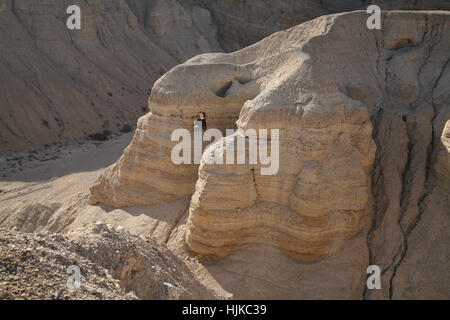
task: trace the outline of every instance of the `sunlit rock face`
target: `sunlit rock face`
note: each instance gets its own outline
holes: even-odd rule
[[[237,124],[243,131],[251,129],[279,129],[279,170],[273,175],[261,175],[261,164],[234,165],[208,164],[204,161],[200,166],[196,189],[191,201],[188,225],[187,243],[192,250],[201,255],[224,256],[248,243],[263,243],[275,246],[290,255],[303,260],[313,260],[333,252],[339,247],[343,240],[352,236],[361,230],[366,220],[370,190],[370,174],[376,148],[372,139],[371,106],[349,96],[341,89],[356,79],[344,82],[336,81],[337,72],[328,66],[332,59],[337,60],[342,57],[350,62],[349,53],[359,63],[351,65],[342,60],[343,65],[362,77],[370,71],[369,67],[357,53],[343,52],[334,52],[329,49],[345,36],[340,29],[344,25],[349,27],[358,19],[358,15],[351,17],[331,17],[321,18],[267,38],[253,46],[233,54],[220,56],[201,56],[190,61],[208,63],[216,62],[250,66],[251,77],[258,85],[258,95],[243,105]],[[233,136],[223,141],[225,148],[232,142]],[[218,150],[224,147],[220,142],[212,147]],[[273,141],[267,141],[270,148]]]
[[[385,270],[389,287],[389,277],[396,274],[395,269],[414,272],[401,264],[402,249],[407,241],[420,241],[412,231],[434,206],[424,204],[436,198],[440,220],[445,225],[444,203],[448,203],[445,192],[447,177],[444,125],[450,117],[447,86],[449,49],[448,12],[396,12],[384,13],[382,30],[367,30],[365,11],[321,17],[268,37],[249,47],[233,53],[199,55],[174,68],[156,82],[149,100],[150,113],[140,119],[134,139],[121,158],[91,189],[91,202],[122,206],[150,205],[164,203],[191,196],[186,227],[185,242],[191,251],[201,256],[223,257],[250,244],[260,244],[277,248],[289,256],[305,261],[313,261],[337,252],[357,233],[367,239],[365,255]],[[260,174],[269,165],[258,163],[207,164],[206,159],[216,151],[225,151],[242,133],[252,129],[278,131],[279,169],[272,175]],[[227,129],[241,129],[236,133],[220,139],[204,153],[201,164],[175,165],[171,158],[171,150],[178,143],[170,140],[173,129],[184,128],[192,132],[194,119],[200,110],[207,114],[208,128],[217,128],[225,135]],[[271,139],[267,142],[269,155],[274,151]],[[385,296],[396,293],[388,290],[379,293]]]
[[[158,78],[177,64],[200,53],[221,51],[209,11],[196,6],[184,8],[175,0],[170,1],[80,0],[69,1],[53,0],[0,0],[0,110],[2,117],[0,124],[0,153],[87,136],[104,130],[117,131],[125,124],[133,124],[138,117],[148,112],[147,101],[149,91]],[[65,12],[70,5],[78,5],[80,9],[80,29],[69,30],[65,23],[71,15]]]
[[[234,0],[211,1],[201,0],[40,0],[0,0],[0,111],[3,116],[0,122],[0,153],[4,153],[87,136],[104,130],[117,131],[125,124],[135,123],[137,118],[148,112],[147,102],[148,94],[155,81],[174,66],[198,54],[210,52],[231,52],[252,44],[273,33],[326,14],[364,9],[370,4],[366,1],[356,0],[331,1],[317,0],[246,1]],[[379,5],[382,10],[450,10],[450,3],[446,0],[424,1],[391,0],[376,0],[369,3]],[[69,30],[65,24],[70,15],[66,10],[70,5],[78,5],[81,10],[81,30]]]
[[[375,152],[368,106],[346,95],[329,77],[334,77],[329,71],[321,75],[326,66],[318,61],[327,56],[314,54],[326,42],[314,40],[331,33],[326,24],[332,24],[337,17],[325,17],[270,37],[251,47],[232,54],[207,54],[196,57],[170,71],[155,84],[149,102],[150,113],[140,119],[134,139],[121,158],[100,180],[91,190],[91,203],[101,202],[117,206],[150,205],[173,201],[193,193],[190,208],[188,242],[191,249],[202,255],[223,256],[247,243],[262,242],[274,245],[289,254],[304,259],[313,259],[334,251],[340,241],[357,233],[363,224],[370,191],[369,175]],[[171,158],[171,150],[176,143],[170,140],[171,132],[179,127],[193,131],[193,121],[200,110],[206,113],[208,128],[216,128],[225,134],[227,129],[279,129],[279,168],[273,175],[260,175],[261,164],[227,164],[175,165]],[[212,151],[222,146],[220,141],[212,146]],[[227,138],[229,143],[233,143],[233,136]],[[268,140],[269,154],[272,141]]]

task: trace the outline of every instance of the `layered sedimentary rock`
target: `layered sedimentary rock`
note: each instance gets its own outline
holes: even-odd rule
[[[150,113],[139,119],[136,132],[130,145],[116,164],[106,172],[97,185],[91,188],[91,203],[101,202],[119,207],[138,205],[150,205],[170,202],[192,194],[195,189],[198,165],[193,164],[179,165],[174,164],[171,157],[171,150],[179,141],[171,141],[172,132],[176,129],[184,129],[193,130],[194,121],[199,111],[206,112],[208,119],[208,127],[223,130],[234,127],[243,103],[247,100],[255,98],[257,91],[256,82],[250,79],[248,70],[244,67],[225,64],[215,66],[216,73],[209,73],[210,66],[195,64],[184,64],[174,68],[155,83],[149,102]],[[222,97],[224,91],[227,91],[233,81],[238,88],[238,93],[231,97]]]
[[[358,233],[364,225],[370,196],[370,172],[375,154],[370,113],[375,107],[372,101],[368,102],[355,99],[345,89],[370,73],[370,65],[361,59],[355,51],[346,50],[347,45],[338,46],[338,42],[359,42],[353,37],[346,37],[342,29],[362,20],[362,15],[347,15],[323,17],[269,37],[255,45],[230,55],[218,56],[201,56],[188,61],[213,66],[218,63],[250,65],[259,88],[258,96],[244,103],[236,126],[242,130],[279,129],[279,171],[274,175],[260,175],[261,165],[209,165],[203,162],[199,169],[196,191],[192,197],[188,225],[187,243],[192,250],[202,255],[224,256],[249,243],[266,243],[277,247],[288,254],[303,260],[313,260],[335,251],[343,240]],[[329,70],[331,60],[341,59],[339,67],[355,75],[350,78]],[[361,54],[370,43],[364,42],[359,50]],[[213,150],[223,148],[220,142],[213,146]],[[352,63],[352,59],[359,59],[359,64]],[[232,142],[225,141],[225,149]]]
[[[190,299],[212,299],[217,297],[199,283],[187,269],[184,263],[176,257],[163,245],[150,238],[141,238],[133,235],[123,228],[115,228],[109,224],[98,222],[94,224],[87,224],[64,235],[46,232],[32,233],[24,233],[12,229],[0,228],[0,253],[2,264],[0,268],[0,298],[5,299],[77,299],[81,300],[102,299],[143,299],[147,300]],[[80,274],[78,290],[73,290],[66,285],[71,279],[75,280],[76,271],[75,266],[79,268]],[[74,278],[68,278],[71,273]]]
[[[270,1],[252,0],[243,1],[237,0],[210,1],[205,0],[194,1],[210,11],[214,22],[218,29],[218,40],[226,52],[233,51],[252,44],[274,33],[307,21],[323,15],[358,10],[366,10],[369,5],[377,5],[383,10],[450,10],[450,3],[446,1],[434,1],[422,0],[418,1],[400,0],[310,0],[306,1],[300,0],[295,1],[287,0]]]
[[[422,295],[424,291],[404,281],[413,274],[418,283],[434,288],[434,297],[445,297],[446,286],[430,276],[434,267],[445,268],[447,252],[442,243],[448,242],[448,152],[445,123],[450,117],[448,78],[450,53],[449,16],[448,12],[384,12],[382,30],[367,30],[365,12],[357,12],[322,17],[268,37],[256,44],[231,54],[206,54],[198,56],[173,69],[155,83],[149,102],[150,113],[140,119],[135,137],[118,163],[111,167],[92,189],[91,202],[100,202],[118,206],[153,204],[174,200],[192,194],[187,224],[186,243],[192,251],[202,256],[223,257],[249,244],[272,246],[300,260],[309,261],[335,253],[345,244],[345,240],[359,233],[366,237],[367,263],[379,265],[383,272],[382,290],[363,292],[365,298],[386,298]],[[171,149],[177,142],[170,141],[170,134],[175,127],[192,130],[194,117],[200,111],[207,112],[208,128],[219,128],[224,134],[226,128],[253,129],[279,129],[279,171],[274,175],[261,175],[261,164],[206,164],[207,157],[212,152],[226,148],[242,131],[216,142],[204,155],[201,165],[173,165],[170,156]],[[427,263],[430,251],[434,252],[432,262]],[[356,273],[366,273],[359,267]]]
[[[431,1],[363,1],[359,0],[331,1],[316,0],[289,1],[232,0],[220,1],[190,0],[113,0],[109,1],[91,0],[87,1],[31,0],[0,0],[0,109],[2,116],[0,120],[0,153],[83,136],[104,130],[117,130],[127,123],[134,123],[136,119],[147,111],[146,102],[148,92],[155,80],[176,64],[183,62],[199,53],[210,52],[233,51],[256,42],[273,33],[325,14],[363,9],[372,4],[377,4],[384,10],[402,9],[409,10],[450,10],[450,6],[447,0]],[[75,4],[81,7],[81,30],[67,30],[67,7]]]
[[[222,50],[215,39],[215,29],[210,27],[210,17],[206,11],[184,9],[174,0],[169,4],[164,1],[132,1],[116,0],[112,1],[2,0],[0,14],[0,108],[2,116],[0,120],[0,152],[18,149],[70,138],[76,138],[104,130],[118,130],[125,124],[135,123],[136,119],[147,111],[146,101],[153,82],[175,65],[199,53]],[[70,15],[65,12],[70,5],[79,5],[81,12],[81,30],[69,30],[66,26],[66,21]]]
[[[244,105],[238,124],[243,130],[251,129],[279,128],[279,171],[274,175],[261,175],[261,165],[249,165],[236,164],[226,165],[201,163],[195,192],[191,201],[187,240],[192,250],[202,255],[225,256],[246,243],[262,242],[274,245],[291,255],[307,260],[331,253],[338,247],[338,242],[357,233],[363,224],[370,192],[370,180],[369,175],[375,152],[375,145],[371,139],[372,127],[368,113],[362,105],[338,92],[315,93],[301,106],[295,103],[304,93],[297,90],[305,85],[294,80],[298,76],[277,83],[278,89],[265,91],[254,100],[255,104],[249,102]],[[297,91],[292,100],[279,105],[273,105],[273,93],[280,90]],[[235,136],[226,137],[224,150],[234,143]],[[217,152],[222,146],[219,141],[209,152]],[[269,153],[274,151],[269,147]]]

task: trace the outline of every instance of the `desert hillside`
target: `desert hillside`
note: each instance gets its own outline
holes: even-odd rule
[[[0,7],[0,127],[0,153],[8,153],[12,150],[28,149],[56,142],[64,142],[104,131],[118,131],[125,125],[134,125],[137,118],[148,111],[147,99],[154,82],[174,66],[200,53],[211,52],[234,51],[254,43],[271,34],[325,14],[348,11],[365,8],[371,3],[377,3],[385,10],[401,9],[412,10],[450,10],[448,1],[393,1],[364,1],[360,0],[330,1],[258,1],[150,0],[76,1],[60,0],[0,0]],[[74,3],[81,7],[82,21],[81,30],[68,30],[65,25],[67,17],[66,8]]]
[[[442,298],[447,296],[448,282],[434,277],[437,269],[443,271],[448,266],[449,178],[448,121],[450,117],[449,94],[450,31],[448,27],[449,12],[385,12],[381,31],[367,30],[365,11],[324,16],[272,35],[251,46],[230,54],[205,54],[197,56],[174,68],[156,82],[149,100],[150,113],[140,118],[133,140],[120,159],[103,174],[91,189],[90,203],[106,203],[116,207],[155,206],[190,199],[190,203],[179,211],[179,224],[168,243],[175,251],[184,246],[195,255],[217,259],[214,268],[238,267],[233,257],[266,256],[265,266],[281,263],[266,247],[272,247],[285,255],[302,262],[314,262],[314,273],[305,266],[303,280],[288,297],[325,297],[409,298],[423,295]],[[200,110],[208,113],[208,124],[223,131],[227,128],[248,129],[279,129],[279,171],[274,175],[261,174],[265,166],[258,164],[207,164],[208,153],[220,152],[229,147],[241,133],[228,135],[205,152],[200,165],[175,165],[170,152],[175,144],[169,137],[175,127],[191,130],[192,120]],[[364,289],[365,265],[379,265],[383,273],[382,290],[368,291]],[[248,266],[246,277],[261,271],[260,279],[273,279],[272,283],[295,286],[262,268],[255,270]],[[306,280],[323,273],[330,273],[337,277],[327,279],[327,292],[323,294],[315,281]],[[259,292],[263,298],[272,297],[276,291],[267,287]],[[232,290],[248,297],[248,287],[234,286]]]
[[[80,299],[85,300],[108,299],[204,299],[212,299],[216,296],[200,284],[180,261],[163,246],[151,238],[143,239],[132,235],[123,228],[115,228],[109,224],[98,222],[85,225],[65,235],[53,234],[48,232],[30,233],[21,233],[14,229],[0,229],[0,241],[2,266],[0,272],[2,283],[0,290],[0,299]],[[66,287],[67,277],[66,268],[78,266],[81,272],[79,291]]]
[[[322,15],[320,8],[338,9],[322,0],[315,17],[297,17],[306,21],[282,31],[272,32],[296,21],[287,15],[273,15],[262,32],[223,32],[232,26],[232,16],[224,14],[232,0],[218,3],[183,1],[184,13],[194,5],[209,11],[207,23],[220,23],[213,35],[192,24],[209,46],[205,51],[232,51],[270,34],[258,42],[234,52],[196,53],[185,43],[184,57],[169,49],[167,69],[159,76],[145,80],[130,73],[130,83],[152,87],[145,115],[138,118],[136,131],[113,136],[106,142],[83,140],[62,147],[52,146],[30,153],[24,149],[0,160],[0,228],[0,239],[8,244],[41,241],[57,246],[68,243],[62,256],[76,256],[84,266],[99,265],[99,271],[91,278],[93,290],[75,298],[95,298],[107,288],[115,286],[109,298],[218,299],[449,299],[450,148],[450,11],[383,11],[380,31],[366,28],[367,12],[359,11]],[[175,164],[171,153],[177,142],[170,138],[175,129],[193,132],[193,122],[201,111],[207,114],[208,128],[215,128],[222,136],[202,154],[200,164]],[[211,157],[231,151],[232,159],[239,159],[238,151],[229,147],[241,139],[261,145],[262,137],[245,137],[249,130],[268,130],[267,154],[278,154],[277,170],[266,175],[267,163],[210,163]],[[160,22],[161,15],[153,16],[155,30],[166,30],[168,37],[161,36],[156,44],[164,53],[178,32],[191,32],[187,26],[178,31]],[[0,284],[3,297],[12,287],[15,295],[40,296],[33,287],[24,293],[9,284],[21,274],[15,268],[0,269],[10,279]],[[368,265],[381,268],[381,288],[373,291],[366,286]],[[135,31],[150,35],[143,23],[151,16],[136,14]],[[142,1],[117,1],[131,9],[127,12],[143,12]],[[244,21],[259,20],[263,14],[245,9]],[[111,91],[110,101],[120,104],[120,91]],[[174,9],[176,4],[165,7],[160,1],[149,1],[158,8]],[[270,11],[275,12],[292,2],[283,0]],[[245,144],[244,159],[250,159],[250,144]],[[366,1],[349,1],[347,10]],[[100,279],[103,268],[108,270],[107,282]],[[162,268],[156,278],[150,266]],[[140,60],[146,55],[131,49]],[[134,39],[131,35],[123,36],[123,42]],[[225,129],[237,129],[230,135]]]

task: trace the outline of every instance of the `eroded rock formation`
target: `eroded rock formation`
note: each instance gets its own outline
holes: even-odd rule
[[[125,124],[135,123],[136,119],[147,111],[146,99],[154,81],[175,65],[199,53],[221,51],[220,47],[215,38],[215,30],[211,25],[211,19],[208,10],[197,8],[184,8],[176,1],[132,1],[116,0],[112,1],[2,0],[0,14],[0,108],[2,116],[0,120],[0,152],[18,149],[65,139],[76,138],[104,130],[118,130]],[[81,30],[69,30],[66,26],[68,5],[80,5],[81,13]]]
[[[84,300],[99,299],[103,300],[118,299],[209,299],[216,298],[214,294],[199,283],[187,269],[185,265],[166,248],[151,238],[145,239],[132,235],[123,228],[115,228],[106,223],[98,222],[94,224],[87,224],[64,235],[46,232],[32,233],[23,233],[12,229],[0,228],[0,254],[2,263],[0,267],[0,298],[5,299],[77,299]],[[75,265],[80,269],[79,289],[69,289],[66,285],[70,274],[67,270]]]
[[[377,4],[384,10],[402,9],[407,10],[450,10],[449,2],[445,0],[431,1],[382,0],[372,1],[353,0],[337,1],[325,0],[293,1],[228,0],[220,1],[190,0],[114,0],[108,1],[92,0],[86,1],[34,0],[0,0],[0,109],[2,116],[0,120],[0,153],[57,141],[77,138],[105,130],[116,130],[126,123],[134,123],[137,117],[147,112],[146,102],[147,94],[156,79],[174,66],[200,53],[238,50],[271,34],[325,14],[363,9],[372,4]],[[67,7],[74,4],[80,5],[82,16],[81,30],[69,31],[66,27]]]
[[[444,124],[450,117],[449,97],[450,19],[448,12],[384,12],[382,30],[368,30],[365,26],[367,16],[363,11],[322,17],[268,37],[254,45],[230,54],[206,54],[198,56],[173,69],[155,83],[149,102],[150,113],[140,119],[135,137],[118,162],[110,168],[92,189],[91,202],[101,202],[117,206],[147,205],[176,200],[192,194],[186,230],[186,244],[198,255],[222,257],[248,244],[261,244],[275,247],[300,260],[315,260],[337,252],[355,233],[366,238],[367,265],[378,264],[383,272],[382,290],[363,292],[365,298],[419,297],[426,291],[436,298],[446,297],[446,286],[432,276],[433,270],[447,267],[448,247],[442,244],[448,242],[449,172],[448,125]],[[260,175],[261,165],[206,164],[204,156],[201,165],[173,165],[169,152],[176,143],[170,141],[171,131],[176,128],[192,129],[192,122],[198,110],[208,113],[208,128],[279,129],[280,164],[278,173],[272,176]],[[215,143],[209,151],[219,150],[231,142],[238,133]]]
[[[450,10],[450,3],[445,1],[435,1],[421,0],[417,1],[401,0],[320,0],[298,1],[284,0],[272,1],[250,0],[245,1],[233,0],[212,1],[206,0],[194,1],[210,11],[214,22],[218,27],[218,40],[226,52],[233,51],[252,44],[278,31],[283,30],[323,15],[358,10],[365,10],[369,6],[374,4],[379,6],[383,11],[392,10]]]
[[[444,32],[446,14],[420,14],[397,13],[386,17],[384,27],[390,31],[385,35],[364,28],[365,15],[360,13],[323,17],[267,38],[255,45],[232,54],[201,55],[172,70],[155,84],[149,103],[151,112],[140,119],[134,140],[121,159],[92,190],[91,201],[108,203],[117,206],[153,204],[175,200],[192,193],[198,167],[191,165],[176,166],[171,162],[170,151],[175,143],[170,141],[170,133],[177,128],[192,128],[193,118],[199,110],[207,112],[210,127],[233,128],[233,121],[240,114],[237,124],[240,129],[280,128],[280,171],[274,176],[260,176],[256,165],[200,165],[195,194],[191,200],[188,242],[193,250],[203,254],[224,255],[246,242],[267,241],[291,253],[315,257],[331,252],[339,240],[361,231],[371,192],[369,179],[375,152],[370,117],[387,110],[399,113],[411,111],[411,103],[418,94],[419,84],[409,73],[420,66],[418,56],[438,39],[432,38],[418,48],[412,49],[429,32]],[[414,64],[406,70],[393,63],[397,60]],[[384,60],[386,70],[379,70],[381,54],[389,55]],[[382,71],[387,73],[386,83],[379,85]],[[418,28],[423,30],[410,35],[403,32]],[[377,41],[383,41],[384,47],[382,52]]]

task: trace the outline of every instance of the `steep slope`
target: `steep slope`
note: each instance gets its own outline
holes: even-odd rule
[[[107,269],[96,265],[84,257],[67,249],[67,240],[64,236],[45,233],[31,234],[22,233],[12,229],[0,228],[0,255],[1,259],[0,268],[0,300],[31,300],[35,299],[44,300],[51,299],[66,300],[70,299],[89,300],[109,299],[120,300],[138,299],[133,292],[127,293],[120,286],[118,280],[112,278]],[[67,273],[68,267],[75,264],[81,269],[80,284],[83,283],[78,290],[69,289],[66,284],[73,271]]]
[[[401,298],[406,296],[448,298],[448,276],[444,271],[440,278],[430,277],[435,267],[448,268],[448,174],[445,164],[448,160],[447,135],[443,126],[450,116],[448,77],[450,52],[449,12],[384,12],[382,30],[367,30],[365,12],[353,12],[322,17],[268,37],[254,45],[230,54],[208,54],[200,55],[173,69],[156,82],[149,100],[150,113],[140,118],[134,139],[119,161],[107,171],[91,189],[91,203],[100,202],[116,206],[153,205],[179,200],[192,194],[188,218],[181,208],[179,222],[168,243],[178,253],[185,245],[197,255],[224,258],[209,268],[216,274],[254,256],[267,264],[262,270],[247,267],[244,278],[276,268],[281,260],[278,249],[301,261],[315,261],[316,273],[305,271],[313,278],[320,274],[334,274],[324,287],[332,288],[325,297]],[[206,164],[208,153],[204,154],[201,166],[172,164],[170,133],[176,128],[192,129],[192,121],[199,111],[207,112],[209,128],[219,128],[224,134],[225,128],[254,129],[279,129],[280,169],[275,175],[260,175],[261,165]],[[365,290],[366,267],[374,263],[382,268],[382,290],[371,291]],[[315,281],[309,281],[297,294],[303,297],[317,297],[323,293]],[[209,151],[220,151],[242,133],[237,133],[215,143]],[[227,279],[230,290],[245,296],[250,292]],[[253,294],[267,298],[268,286],[261,284],[262,288]],[[428,260],[429,252],[433,252],[433,260]]]
[[[219,51],[220,47],[217,42],[206,11],[195,11],[202,19],[195,18],[196,23],[192,23],[191,12],[186,12],[179,6],[170,6],[161,1],[152,10],[153,17],[141,22],[124,0],[106,1],[69,1],[47,0],[43,1],[21,0],[2,0],[3,9],[0,13],[0,111],[2,115],[0,122],[0,152],[70,138],[75,138],[104,130],[118,130],[125,124],[134,123],[136,118],[146,111],[146,100],[153,82],[176,64],[196,54],[203,52]],[[67,6],[77,3],[81,9],[81,30],[70,30],[66,28]]]
[[[2,258],[0,266],[0,298],[5,299],[136,299],[211,299],[216,296],[200,284],[187,269],[184,264],[166,248],[151,238],[143,239],[132,235],[122,228],[114,228],[108,224],[98,222],[85,225],[68,233],[67,236],[53,234],[48,232],[28,234],[9,229],[0,229],[0,254]],[[70,274],[67,269],[75,264],[80,270],[80,288],[69,289],[66,284]]]
[[[383,11],[392,10],[450,10],[450,2],[438,0],[433,1],[425,0],[414,1],[406,0],[316,0],[301,1],[281,0],[276,1],[264,0],[249,0],[245,1],[235,0],[212,1],[206,0],[194,0],[193,3],[199,3],[204,8],[208,9],[211,13],[213,21],[218,28],[218,39],[224,50],[228,52],[237,50],[252,44],[277,31],[283,30],[323,15],[358,10],[366,10],[368,6],[374,4],[379,6]]]
[[[433,9],[450,10],[450,6],[447,0],[423,1],[365,1],[361,0],[329,1],[320,0],[306,1],[227,0],[221,1],[189,0],[114,0],[110,1],[90,0],[86,1],[32,0],[0,0],[0,113],[0,153],[79,137],[105,130],[118,130],[125,124],[130,124],[147,111],[146,102],[150,90],[155,80],[174,66],[200,53],[209,52],[233,51],[256,42],[272,33],[298,24],[325,14],[366,8],[373,3],[380,5],[382,9],[429,10]],[[82,29],[70,31],[66,28],[66,8],[73,4],[81,5]]]

